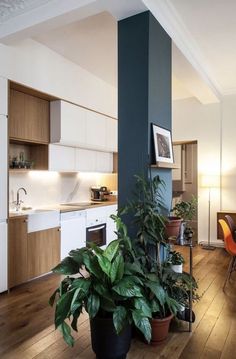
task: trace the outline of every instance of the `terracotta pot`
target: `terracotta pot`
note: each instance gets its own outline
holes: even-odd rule
[[[182,219],[178,217],[168,217],[168,222],[166,223],[165,234],[167,238],[171,237],[175,237],[177,238],[179,236],[181,221],[182,223]]]
[[[170,323],[173,317],[173,314],[172,314],[167,317],[163,319],[151,319],[152,335],[151,344],[153,345],[157,345],[161,343],[166,340],[167,336],[168,336],[169,328]]]

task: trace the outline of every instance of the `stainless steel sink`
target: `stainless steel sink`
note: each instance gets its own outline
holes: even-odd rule
[[[79,202],[77,203],[64,203],[60,205],[66,206],[70,206],[74,207],[72,206],[82,207],[86,207],[96,205],[98,205],[105,202]]]

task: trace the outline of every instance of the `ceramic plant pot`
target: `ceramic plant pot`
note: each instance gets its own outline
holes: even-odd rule
[[[171,267],[174,272],[178,273],[182,273],[183,271],[183,264],[176,265],[172,264]]]
[[[92,348],[96,355],[96,359],[125,359],[128,352],[130,348],[131,340],[131,334],[132,332],[130,324],[124,329],[120,335],[116,334],[112,318],[95,318],[90,321],[91,335]]]
[[[159,344],[166,340],[167,336],[168,336],[169,328],[170,323],[173,317],[173,315],[172,314],[167,317],[163,319],[151,319],[152,334],[151,343],[154,346]]]
[[[166,223],[165,234],[167,238],[174,237],[178,238],[180,231],[181,220],[182,221],[179,217],[168,217],[168,222]]]

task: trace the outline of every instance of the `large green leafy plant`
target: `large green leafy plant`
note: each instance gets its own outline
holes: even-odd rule
[[[197,209],[197,198],[194,196],[193,195],[190,201],[181,201],[177,203],[176,204],[172,210],[173,213],[178,217],[179,217],[185,221],[191,221],[194,217],[196,215]]]
[[[140,176],[136,175],[136,183],[133,198],[128,204],[124,211],[132,213],[134,226],[136,230],[136,237],[132,241],[136,251],[136,253],[139,257],[142,265],[150,270],[153,265],[153,261],[160,260],[160,243],[162,243],[165,247],[166,243],[164,236],[165,224],[165,217],[161,212],[166,209],[162,199],[165,186],[164,181],[162,181],[158,175],[152,178],[146,179]]]
[[[60,329],[66,342],[72,346],[74,341],[71,332],[71,328],[77,331],[77,321],[84,308],[88,313],[91,320],[97,316],[104,318],[111,317],[117,334],[121,333],[127,324],[133,323],[143,334],[148,342],[151,337],[151,329],[149,319],[151,316],[151,311],[145,299],[144,279],[142,271],[137,262],[133,251],[131,242],[127,235],[127,231],[119,217],[114,217],[117,224],[117,231],[118,239],[110,243],[107,248],[103,250],[95,245],[90,248],[84,248],[71,251],[68,256],[57,266],[53,270],[53,272],[68,275],[63,280],[50,299],[50,304],[53,305],[56,299],[55,320],[55,326]],[[74,276],[79,274],[79,278]]]
[[[163,195],[165,188],[164,182],[157,176],[146,179],[136,175],[136,185],[133,200],[129,202],[125,210],[133,214],[136,231],[136,238],[132,240],[133,250],[135,254],[135,266],[141,268],[146,300],[152,313],[152,317],[159,318],[164,318],[171,314],[175,315],[183,303],[186,304],[189,293],[191,289],[196,290],[197,286],[195,279],[186,273],[176,273],[169,267],[168,258],[161,260],[160,251],[161,246],[168,247],[164,235],[166,217],[162,215],[163,209],[166,210],[163,200]]]

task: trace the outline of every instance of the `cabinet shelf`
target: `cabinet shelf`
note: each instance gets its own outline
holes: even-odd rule
[[[159,162],[155,163],[157,164],[153,164],[152,163],[151,168],[162,168],[173,169],[177,169],[180,167],[175,163]]]
[[[32,163],[32,168],[14,168],[10,167],[9,170],[11,172],[27,172],[33,170],[48,170],[48,145],[40,144],[29,143],[20,141],[19,142],[10,140],[9,149],[9,154],[12,160],[15,157],[19,160],[20,153],[23,153],[25,161]]]

